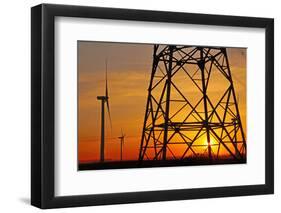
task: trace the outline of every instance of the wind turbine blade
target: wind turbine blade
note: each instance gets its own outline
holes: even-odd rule
[[[106,86],[105,91],[105,95],[108,99],[108,86],[107,73],[107,60],[106,58],[105,64],[106,68],[105,77],[106,83],[105,88]]]
[[[105,81],[106,79],[105,90],[106,102],[108,114],[110,123],[111,130],[112,128],[112,124],[110,111],[109,102],[108,86],[107,71],[107,60],[106,58],[105,63],[106,68],[105,72],[106,70],[105,75]]]
[[[109,101],[107,100],[106,102],[109,119],[110,123],[111,130],[112,128],[112,123],[110,110]]]

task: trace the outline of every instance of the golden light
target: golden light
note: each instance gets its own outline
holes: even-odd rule
[[[211,135],[210,137],[210,145],[215,145],[216,144],[215,140]],[[208,142],[207,137],[208,136],[204,137],[203,145],[204,145],[208,146]]]

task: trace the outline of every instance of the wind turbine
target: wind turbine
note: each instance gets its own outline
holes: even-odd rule
[[[120,158],[122,162],[123,148],[125,135],[122,130],[121,128],[121,136],[117,137],[120,139]]]
[[[100,100],[101,102],[101,137],[100,154],[100,161],[103,162],[104,162],[104,154],[105,136],[105,102],[106,104],[107,110],[109,117],[110,122],[110,126],[112,127],[110,111],[109,102],[108,88],[107,79],[107,59],[105,62],[106,69],[105,76],[105,83],[106,81],[105,88],[105,95],[103,96],[97,96],[97,100]]]

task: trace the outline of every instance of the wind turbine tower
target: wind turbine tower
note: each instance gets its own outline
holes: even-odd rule
[[[122,130],[121,128],[121,136],[118,137],[119,140],[120,138],[120,159],[122,162],[123,151],[124,141],[125,135]]]
[[[107,79],[107,59],[105,63],[106,68],[105,79],[106,82],[105,87],[105,95],[103,96],[97,96],[97,100],[100,100],[101,102],[101,136],[100,153],[100,161],[103,162],[104,162],[104,155],[105,137],[105,103],[106,105],[109,117],[110,123],[111,126],[111,120],[109,104],[108,86]]]

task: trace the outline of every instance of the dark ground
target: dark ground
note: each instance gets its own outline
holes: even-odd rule
[[[139,161],[111,161],[100,163],[101,162],[83,163],[79,163],[78,168],[78,170],[92,170],[111,169],[116,169],[135,168],[139,168],[160,167],[181,166],[209,165],[230,164],[239,164],[246,163],[246,159],[239,160],[229,159],[223,159],[210,161],[205,159],[191,159],[187,160],[171,160],[159,161],[146,160],[141,162]]]

